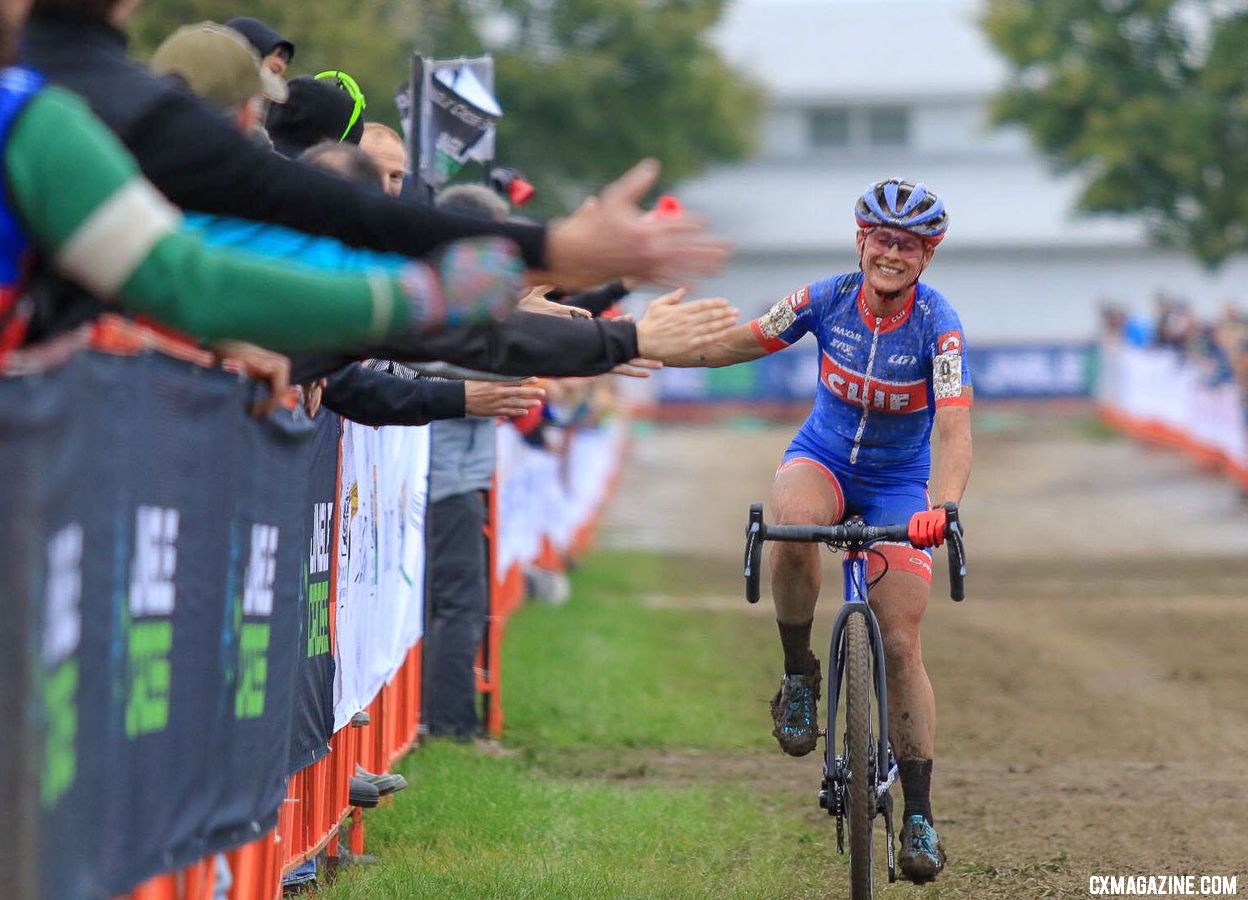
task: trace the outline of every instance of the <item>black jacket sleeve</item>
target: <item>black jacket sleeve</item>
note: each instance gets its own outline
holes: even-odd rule
[[[286,159],[253,143],[195,98],[172,91],[146,111],[122,137],[147,177],[180,208],[280,224],[308,233],[331,236],[351,245],[419,257],[454,239],[491,234],[513,238],[530,268],[545,268],[545,226],[522,223],[497,222],[451,214],[367,189],[335,174]]]
[[[518,313],[501,322],[487,322],[431,334],[389,339],[361,350],[356,358],[371,357],[411,362],[444,361],[469,369],[515,376],[590,376],[604,373],[639,356],[634,323],[598,319],[588,320]],[[346,357],[292,353],[292,379],[301,382],[320,377],[352,361]]]
[[[427,378],[406,379],[389,373],[371,370],[357,363],[347,366],[328,377],[322,400],[325,407],[342,416],[364,425],[422,425],[434,420],[465,417],[465,389],[463,383]]]
[[[630,291],[624,284],[622,280],[617,280],[593,289],[575,294],[567,295],[556,298],[552,295],[552,299],[558,299],[559,302],[584,309],[596,316],[600,315],[629,295]]]

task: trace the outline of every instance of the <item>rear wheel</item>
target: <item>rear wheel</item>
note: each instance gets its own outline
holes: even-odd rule
[[[857,612],[849,614],[845,624],[846,641],[844,666],[846,690],[846,713],[845,756],[849,773],[846,788],[846,806],[849,834],[851,900],[871,900],[873,894],[872,827],[876,808],[873,741],[871,725],[871,695],[872,691],[869,634],[865,614]]]

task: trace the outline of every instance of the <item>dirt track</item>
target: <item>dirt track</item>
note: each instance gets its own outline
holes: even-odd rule
[[[1087,897],[1089,874],[1238,875],[1241,895],[1248,889],[1248,511],[1235,489],[1174,455],[1111,438],[1079,414],[984,412],[978,413],[975,472],[965,507],[972,568],[965,605],[945,600],[942,570],[924,628],[925,659],[937,693],[940,732],[934,804],[952,864],[944,879],[923,893],[926,898]],[[750,614],[724,570],[738,564],[748,502],[764,498],[773,468],[793,429],[669,428],[642,435],[604,533],[607,545],[641,547],[679,554],[713,586],[698,600],[671,600],[657,591],[651,603],[694,603],[709,610]],[[806,804],[818,763],[771,756],[717,762],[723,779],[751,771],[750,781]],[[650,762],[650,770],[676,778],[700,778],[716,767],[671,757]],[[898,885],[883,896],[915,895],[914,888]],[[825,602],[817,628],[826,630],[831,605]],[[829,586],[840,577],[830,557]]]

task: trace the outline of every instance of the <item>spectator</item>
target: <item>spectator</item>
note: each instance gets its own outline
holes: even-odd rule
[[[0,81],[8,117],[4,158],[9,200],[5,201],[14,239],[6,249],[9,259],[6,271],[26,273],[33,256],[35,275],[57,270],[100,297],[117,298],[127,310],[144,313],[204,339],[241,338],[281,348],[347,347],[389,334],[436,326],[445,317],[437,273],[419,266],[383,279],[324,274],[293,266],[278,267],[223,251],[208,249],[183,229],[180,214],[134,169],[134,162],[77,99],[60,90],[48,88],[29,70],[9,69]],[[15,278],[2,311],[6,320],[2,349],[12,349],[28,340],[31,313],[29,281]],[[0,45],[11,49],[14,9],[6,6]],[[508,293],[515,290],[505,277],[492,285]]]
[[[369,122],[364,125],[361,146],[381,171],[383,187],[387,194],[397,197],[402,194],[404,183],[409,173],[408,156],[406,144],[399,134],[384,124],[373,122]]]
[[[258,95],[274,103],[283,104],[288,100],[289,90],[285,82],[263,66],[257,52],[234,30],[211,22],[203,22],[179,28],[158,47],[149,64],[153,73],[177,78],[190,90],[234,118],[255,110],[250,101]]]
[[[23,35],[22,58],[54,81],[80,93],[139,159],[140,166],[166,196],[183,208],[285,224],[308,232],[333,235],[353,244],[419,256],[457,237],[498,233],[516,240],[529,267],[545,270],[549,281],[565,288],[586,287],[620,275],[675,281],[717,269],[727,255],[726,246],[686,218],[646,218],[636,203],[653,185],[659,171],[651,162],[636,168],[604,193],[600,203],[584,206],[569,218],[547,226],[486,222],[443,214],[391,198],[370,197],[338,180],[271,157],[216,121],[202,105],[157,82],[126,60],[123,28],[138,4],[132,0],[34,0],[34,13]]]
[[[365,425],[423,425],[435,420],[462,419],[466,416],[522,416],[541,402],[542,390],[531,385],[512,382],[459,381],[424,377],[405,367],[386,363],[370,366],[351,364],[323,381],[319,395],[326,407],[342,416]],[[326,142],[306,151],[302,159],[310,164],[331,169],[363,183],[380,184],[381,174],[364,150],[349,144]]]
[[[333,141],[324,141],[305,150],[300,157],[302,161],[314,166],[335,172],[362,185],[371,185],[384,190],[385,180],[382,173],[371,156],[361,148],[348,143],[341,143]]]
[[[507,366],[513,374],[528,374],[525,368],[551,369],[560,375],[607,371],[629,360],[629,326],[567,327],[543,318],[526,317],[470,332],[467,341],[450,341],[417,357],[426,360],[441,357],[478,369]],[[235,221],[220,217],[193,215],[189,219],[211,242],[298,260],[319,267],[373,267],[392,268],[403,264],[402,258],[344,247],[333,241],[261,223]],[[346,413],[343,406],[330,407],[349,417],[377,424],[414,423],[411,391],[404,391],[409,400],[392,409],[395,418],[386,418],[387,403],[375,402]],[[359,369],[346,369],[353,357],[306,358],[296,365],[295,382],[311,382],[336,370],[343,379]],[[482,404],[509,402],[513,397],[498,397],[500,389],[470,382],[460,408],[483,409]],[[399,345],[373,349],[371,356],[413,358],[413,343],[406,341]],[[358,159],[353,147],[329,141],[312,155],[338,153],[339,160]],[[626,373],[645,374],[645,369],[623,368]],[[363,180],[371,185],[378,183],[376,174]],[[570,308],[544,303],[568,314]],[[200,64],[212,64],[211,56],[204,56]],[[439,404],[438,411],[446,414],[450,408]],[[695,331],[684,327],[686,338]],[[642,366],[649,363],[633,360]]]
[[[1126,328],[1127,322],[1127,317],[1125,312],[1119,304],[1111,302],[1103,302],[1100,308],[1101,326],[1101,336],[1117,341],[1121,339]]]
[[[437,418],[523,414],[540,399],[540,390],[525,385],[436,379],[406,380],[354,364],[345,366],[308,390],[315,399],[308,407],[311,416],[322,401],[330,410],[365,425],[420,425]],[[352,268],[393,270],[406,264],[403,259],[346,248],[330,240],[311,237],[276,226],[230,222],[193,214],[189,221],[213,242],[245,247],[275,257],[297,260],[319,268],[336,269]],[[309,149],[301,158],[308,163],[333,170],[363,184],[381,187],[380,174],[368,156],[356,146],[328,141]],[[234,48],[216,41],[206,41],[201,31],[192,37],[201,42],[199,52],[179,55],[175,61],[188,85],[209,84],[234,54]],[[227,82],[210,98],[218,107],[228,111],[246,103],[255,87],[254,81],[240,76]],[[252,54],[249,65],[258,71],[260,61]]]
[[[451,216],[361,189],[341,179],[277,157],[248,142],[199,101],[139,70],[126,59],[123,26],[137,4],[128,0],[35,0],[35,12],[23,35],[23,56],[55,80],[81,93],[138,157],[161,191],[182,207],[264,221],[282,222],[310,233],[335,234],[354,244],[421,255],[459,236],[493,233],[515,238],[528,265],[547,268],[553,283],[588,285],[620,273],[665,277],[709,270],[725,257],[723,245],[686,221],[645,219],[635,202],[652,185],[658,169],[641,165],[569,219],[546,227]],[[644,354],[657,358],[711,340],[732,315],[722,303],[676,305],[666,300],[638,323],[578,323],[544,319],[462,331],[446,341],[412,337],[370,349],[370,355],[386,358],[441,359],[476,369],[517,375],[603,372]],[[66,330],[99,314],[99,301],[63,281],[40,288],[42,314],[29,331],[35,339]],[[294,360],[293,377],[308,381],[347,365],[354,357],[304,356]]]
[[[327,80],[319,80],[309,76],[301,76],[289,82],[289,98],[284,105],[271,107],[265,124],[277,150],[283,156],[293,160],[316,144],[329,141],[359,145],[363,134],[363,123],[353,119],[357,104],[348,94]]]
[[[290,91],[282,79],[263,66],[259,55],[236,31],[210,22],[179,28],[157,48],[149,65],[153,73],[175,79],[193,93],[202,97],[222,111],[247,134],[260,129],[262,116],[259,97],[276,104],[285,104]]]
[[[277,31],[263,21],[249,17],[236,17],[226,22],[225,26],[243,35],[261,57],[265,68],[277,76],[284,76],[295,54],[295,45],[279,35]]]
[[[1156,323],[1154,331],[1155,346],[1182,352],[1188,341],[1193,338],[1196,328],[1195,319],[1186,304],[1165,294],[1159,294],[1156,300]]]
[[[484,636],[489,604],[489,573],[485,528],[487,516],[485,492],[491,487],[495,463],[495,423],[490,419],[468,419],[433,422],[430,473],[430,501],[427,532],[428,590],[422,660],[422,724],[428,735],[470,742],[479,732],[475,661]],[[509,214],[507,203],[484,186],[468,185],[445,189],[437,200],[441,208],[501,220]]]

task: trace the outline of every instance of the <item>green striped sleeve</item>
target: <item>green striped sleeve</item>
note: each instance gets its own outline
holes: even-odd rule
[[[181,229],[181,214],[139,174],[133,159],[78,98],[51,87],[35,97],[14,128],[5,154],[6,172],[17,209],[32,236],[66,274],[101,297],[115,299],[130,312],[143,313],[204,340],[238,338],[282,350],[343,349],[381,337],[402,326],[409,316],[409,301],[394,277],[386,273],[346,275],[324,273],[295,264],[279,264],[242,252],[205,246],[197,237]]]

